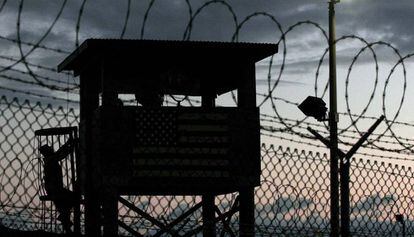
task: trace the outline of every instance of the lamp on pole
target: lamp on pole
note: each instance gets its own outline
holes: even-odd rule
[[[326,115],[326,111],[325,102],[320,98],[310,96],[305,99],[298,107],[305,115],[313,117],[319,121],[329,121],[330,139],[325,138],[316,131],[309,127],[307,128],[313,135],[330,149],[330,191],[331,197],[330,201],[331,207],[330,211],[331,237],[349,237],[350,233],[350,194],[349,189],[350,175],[350,162],[352,157],[385,118],[384,115],[380,117],[357,142],[353,145],[351,149],[346,153],[338,149],[338,115],[337,111],[336,60],[335,15],[335,5],[340,0],[330,0],[329,3],[329,102],[329,115],[327,120]],[[340,183],[341,193],[340,206],[339,203],[339,171],[341,176]],[[341,219],[339,216],[339,207],[341,211]],[[339,225],[339,219],[341,220],[341,225]],[[340,167],[337,166],[340,160]]]
[[[338,166],[340,157],[344,157],[345,153],[339,156],[338,145],[338,138],[337,125],[338,121],[337,104],[337,85],[336,81],[337,77],[336,68],[336,45],[335,22],[335,4],[339,2],[339,0],[329,0],[329,114],[327,120],[325,114],[327,109],[322,99],[315,97],[308,97],[297,107],[307,116],[311,116],[320,121],[329,121],[330,139],[328,140],[324,138],[316,132],[309,128],[312,133],[330,149],[330,211],[331,237],[339,237],[339,170]]]

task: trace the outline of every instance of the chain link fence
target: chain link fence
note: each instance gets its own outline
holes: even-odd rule
[[[62,233],[62,226],[53,218],[55,211],[50,203],[45,205],[39,198],[42,193],[40,163],[35,154],[36,144],[33,131],[41,128],[75,126],[79,123],[78,111],[73,109],[55,108],[50,105],[45,106],[39,103],[34,104],[28,101],[22,102],[15,98],[11,100],[3,96],[0,100],[0,125],[1,129],[0,142],[0,222],[4,227],[22,230],[35,230],[42,229],[53,232]],[[255,196],[256,206],[255,219],[257,236],[328,236],[330,206],[329,159],[325,154],[296,150],[264,144],[261,149],[262,159],[262,168],[261,185],[256,188]],[[400,166],[373,161],[353,159],[351,169],[351,231],[354,236],[401,236],[403,231],[409,236],[414,235],[413,222],[413,172],[410,167]],[[125,196],[124,198],[152,216],[158,223],[142,217],[123,204],[119,203],[119,218],[126,226],[138,231],[142,235],[151,235],[159,230],[159,225],[167,226],[183,214],[188,213],[173,227],[175,232],[182,236],[193,236],[200,232],[202,224],[202,217],[200,205],[201,196]],[[224,236],[238,235],[238,212],[221,219],[217,226],[217,232]],[[237,193],[216,197],[216,216],[219,217],[232,208],[237,200]],[[127,235],[125,228],[120,228],[121,233]],[[396,215],[404,217],[397,222]]]

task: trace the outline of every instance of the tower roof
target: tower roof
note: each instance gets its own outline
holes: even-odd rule
[[[177,92],[196,95],[201,93],[202,88],[209,84],[213,86],[207,90],[213,90],[218,94],[223,93],[236,88],[237,80],[240,80],[240,71],[247,65],[253,64],[278,52],[278,44],[225,42],[181,41],[151,40],[94,39],[89,39],[85,41],[58,66],[58,71],[73,70],[75,75],[80,75],[84,70],[102,66],[102,61],[106,62],[104,67],[116,73],[118,81],[125,77],[134,77],[138,80],[154,80],[165,86],[174,87],[174,84],[179,84],[178,80],[187,81],[186,88],[182,91],[170,88],[165,88],[166,93]],[[170,85],[166,85],[166,81],[174,82]]]

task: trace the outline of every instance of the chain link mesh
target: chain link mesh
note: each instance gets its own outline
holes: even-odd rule
[[[262,159],[262,168],[261,185],[256,188],[255,195],[256,208],[255,219],[257,236],[290,236],[294,234],[302,236],[327,236],[329,232],[330,194],[329,185],[329,159],[325,154],[309,152],[263,144],[261,149]],[[52,205],[46,205],[38,198],[41,194],[39,163],[36,157],[34,131],[38,129],[52,127],[75,126],[79,123],[78,110],[68,110],[38,103],[34,104],[27,101],[20,102],[17,98],[10,100],[3,96],[0,100],[0,120],[1,132],[0,150],[2,159],[0,161],[0,199],[1,203],[0,216],[1,224],[9,228],[23,230],[34,230],[43,229],[54,232],[62,233],[62,226],[51,217],[55,216]],[[407,167],[366,160],[353,159],[351,167],[351,232],[356,236],[390,236],[402,233],[402,223],[396,221],[395,215],[403,214],[407,235],[414,234],[413,223],[413,171]],[[202,217],[200,205],[201,196],[124,196],[123,198],[134,204],[165,226],[177,219],[184,213],[190,213],[170,230],[183,236],[195,235],[201,231]],[[119,220],[142,234],[153,234],[160,229],[157,224],[141,217],[119,202]],[[218,222],[216,229],[225,236],[238,233],[238,213],[235,212]],[[215,200],[217,206],[216,217],[220,217],[234,206],[237,199],[237,192],[232,194],[217,196]],[[44,221],[55,223],[54,227],[45,228]],[[48,216],[46,220],[42,220],[42,209]],[[121,234],[128,234],[124,229],[120,228]]]

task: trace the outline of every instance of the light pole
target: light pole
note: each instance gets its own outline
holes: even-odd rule
[[[385,118],[384,116],[381,116],[356,143],[352,146],[350,150],[346,153],[338,149],[338,131],[337,94],[336,81],[337,77],[336,70],[336,53],[335,18],[335,5],[340,0],[330,0],[329,3],[329,97],[330,101],[329,108],[329,115],[327,120],[325,114],[327,109],[322,99],[310,96],[303,101],[298,107],[305,115],[313,117],[319,121],[329,121],[330,139],[325,138],[316,131],[309,127],[307,128],[313,135],[330,149],[330,191],[331,197],[330,199],[331,207],[330,211],[331,237],[348,237],[350,234],[350,194],[349,189],[350,175],[350,162],[352,157]],[[341,193],[341,205],[339,205],[339,170],[341,175],[340,183]],[[341,228],[339,228],[339,207],[341,210]],[[340,159],[340,169],[337,167]]]
[[[331,236],[335,237],[339,236],[339,188],[338,157],[338,140],[337,125],[338,121],[337,104],[337,85],[336,81],[337,77],[336,66],[336,48],[335,17],[335,4],[339,2],[339,0],[330,0],[329,3],[329,102],[329,113],[330,147],[330,174],[331,204],[330,214],[331,218],[330,222],[331,226]]]

